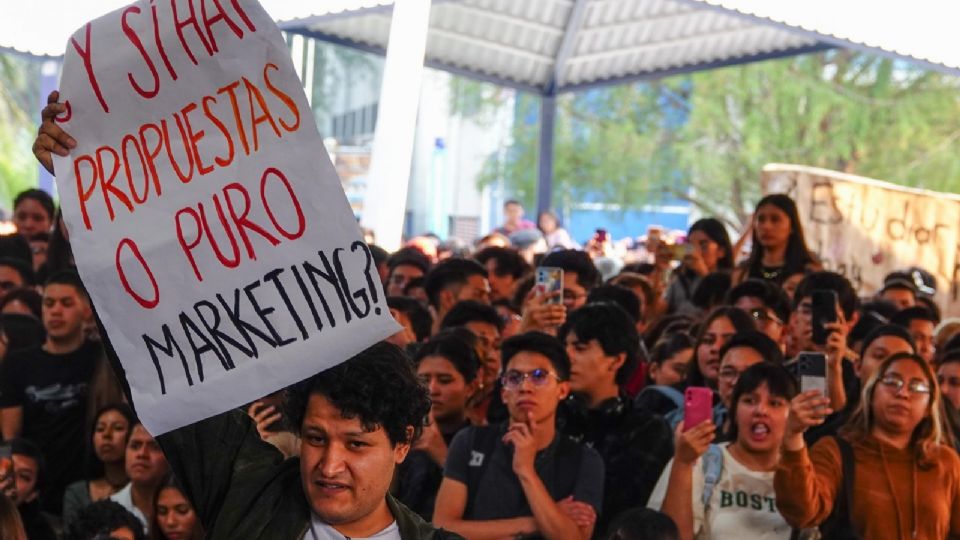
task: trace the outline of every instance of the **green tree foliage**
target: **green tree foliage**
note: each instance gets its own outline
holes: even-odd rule
[[[10,210],[12,203],[12,198],[19,192],[27,188],[36,186],[38,181],[37,163],[33,156],[31,149],[38,122],[37,98],[39,74],[39,65],[17,56],[0,53],[0,207]]]
[[[555,205],[562,206],[589,196],[634,207],[654,203],[669,197],[688,200],[706,214],[719,216],[737,227],[745,223],[759,194],[759,169],[773,161],[822,167],[933,190],[960,192],[960,80],[893,60],[842,50],[702,72],[558,98],[555,157]],[[526,121],[539,105],[535,97],[517,93],[517,119],[506,151],[491,155],[480,180],[481,185],[503,181],[508,190],[532,204],[535,191],[539,129],[538,123]],[[484,107],[465,108],[461,104],[503,105],[483,84],[460,83],[453,109],[465,115],[480,115]],[[488,99],[457,96],[472,93]]]

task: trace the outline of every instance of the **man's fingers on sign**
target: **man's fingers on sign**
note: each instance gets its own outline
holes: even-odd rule
[[[59,93],[55,91],[48,96],[48,105],[41,111],[41,124],[38,130],[38,135],[33,146],[33,153],[41,163],[49,172],[53,173],[53,166],[51,153],[64,157],[69,154],[69,150],[76,147],[76,141],[55,123],[55,119],[67,110],[66,106],[58,102],[59,98]]]

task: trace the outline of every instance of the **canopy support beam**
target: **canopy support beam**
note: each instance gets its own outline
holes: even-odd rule
[[[551,209],[552,205],[554,154],[556,105],[556,96],[552,94],[543,94],[541,98],[540,121],[539,158],[537,189],[537,214]]]

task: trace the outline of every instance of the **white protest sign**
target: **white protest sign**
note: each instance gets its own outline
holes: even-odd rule
[[[79,271],[126,372],[140,418],[155,436],[241,405],[333,366],[396,331],[374,264],[323,144],[279,29],[255,0],[142,0],[89,23],[75,33],[66,47],[60,94],[69,111],[58,121],[79,143],[67,158],[54,158],[61,201]]]
[[[918,265],[934,274],[937,280],[937,301],[945,315],[960,316],[960,291],[958,287],[960,264],[957,254],[960,247],[960,197],[950,194],[907,188],[885,182],[827,170],[793,165],[771,164],[764,167],[761,181],[764,193],[786,193],[796,201],[808,245],[819,257],[826,268],[846,275],[862,296],[872,295],[882,287],[884,277],[890,272]]]

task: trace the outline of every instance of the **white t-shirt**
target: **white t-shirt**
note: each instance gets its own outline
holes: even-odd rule
[[[140,520],[144,527],[145,532],[149,530],[149,526],[144,515],[139,508],[134,505],[132,499],[132,483],[128,483],[124,488],[110,496],[110,500],[111,500],[119,504]]]
[[[321,520],[316,514],[313,514],[310,527],[303,538],[306,540],[401,540],[398,526],[396,520],[384,529],[366,539],[346,537],[340,533],[335,529]]]
[[[777,510],[774,487],[774,472],[758,472],[749,470],[732,457],[728,450],[728,444],[722,447],[723,465],[722,473],[711,495],[709,509],[705,509],[702,500],[704,485],[704,475],[702,458],[698,460],[693,469],[692,494],[692,505],[694,520],[694,532],[696,540],[739,538],[747,538],[761,540],[788,540],[791,535],[791,528]],[[664,500],[673,463],[672,459],[663,472],[648,502],[648,508],[660,510]]]

